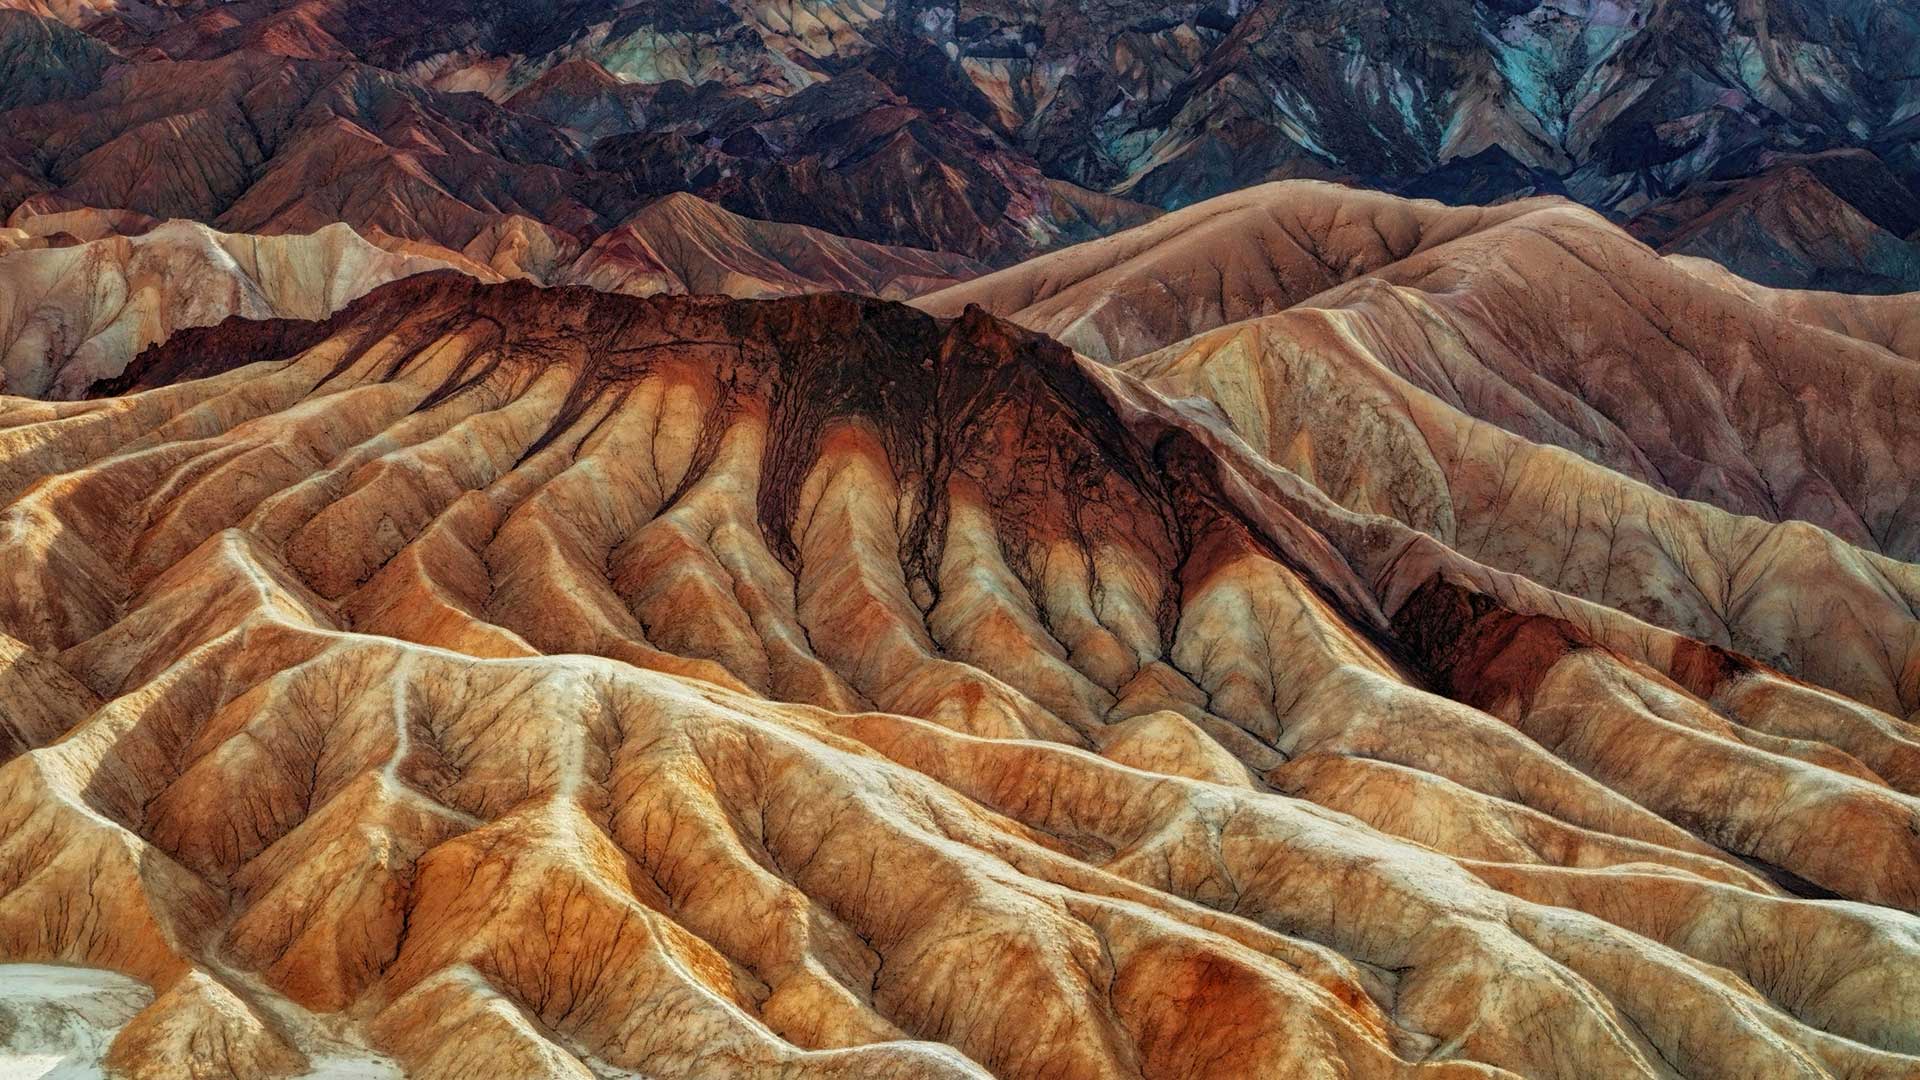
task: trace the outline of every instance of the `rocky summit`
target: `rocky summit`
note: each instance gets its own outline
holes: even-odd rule
[[[0,1077],[28,1080],[577,1080],[1458,1078],[1920,1080],[1920,292],[1919,19],[1888,3],[1285,0],[1197,4],[759,0],[367,3],[362,0],[0,0]]]

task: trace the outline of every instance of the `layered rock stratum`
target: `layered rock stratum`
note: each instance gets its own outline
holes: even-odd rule
[[[79,403],[4,399],[0,425],[0,689],[9,757],[0,768],[0,960],[107,968],[149,984],[156,996],[113,1035],[106,1063],[130,1076],[297,1074],[330,1056],[378,1054],[408,1076],[1902,1076],[1920,1073],[1920,738],[1913,727],[1920,582],[1872,516],[1892,478],[1741,514],[1684,498],[1654,424],[1593,422],[1627,376],[1562,371],[1557,343],[1671,285],[1721,342],[1749,332],[1741,367],[1659,323],[1721,386],[1752,387],[1710,460],[1719,474],[1806,493],[1832,447],[1768,409],[1797,335],[1815,335],[1832,358],[1781,389],[1810,410],[1830,395],[1899,462],[1911,421],[1867,406],[1897,397],[1913,361],[1843,331],[1860,310],[1718,281],[1562,204],[1525,204],[1460,219],[1432,205],[1359,200],[1327,217],[1304,188],[1263,193],[1280,231],[1311,222],[1310,262],[1371,268],[1284,304],[1223,293],[1165,324],[1178,340],[1116,369],[966,304],[947,317],[843,294],[766,301],[626,296],[423,273],[378,289],[324,322],[234,320],[177,334]],[[1397,353],[1409,319],[1427,335],[1422,368]],[[1640,371],[1692,371],[1635,345]],[[1495,353],[1499,330],[1536,337]]]

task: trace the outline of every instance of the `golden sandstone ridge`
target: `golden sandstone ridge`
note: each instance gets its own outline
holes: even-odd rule
[[[1484,312],[1578,328],[1553,306],[1616,294],[1507,289],[1516,249],[1439,246],[1460,261],[1403,278],[1342,276],[1271,309],[1233,292],[1124,368],[1110,368],[969,305],[945,317],[841,293],[770,301],[622,296],[425,273],[379,288],[325,322],[227,322],[174,335],[85,402],[0,401],[0,959],[107,968],[150,984],[156,996],[113,1039],[107,1065],[130,1077],[298,1075],[329,1053],[374,1050],[414,1077],[1917,1077],[1920,1071],[1920,739],[1915,730],[1919,580],[1871,500],[1907,496],[1825,473],[1816,378],[1866,431],[1913,362],[1874,345],[1871,393],[1821,367],[1796,387],[1770,350],[1727,380],[1778,376],[1803,412],[1766,415],[1709,461],[1764,477],[1774,513],[1696,500],[1634,417],[1591,427],[1600,385],[1564,387],[1544,345],[1461,383],[1470,346],[1435,344],[1452,398],[1395,365],[1396,327],[1364,304]],[[1651,252],[1714,309],[1774,343],[1813,333],[1831,354],[1870,345],[1737,294]],[[1854,544],[1778,482],[1780,462],[1813,462],[1862,522]],[[1591,442],[1573,448],[1520,428],[1545,416]],[[1911,447],[1912,418],[1887,420],[1894,462]],[[1626,386],[1627,356],[1593,374]],[[1614,230],[1602,252],[1645,252]]]

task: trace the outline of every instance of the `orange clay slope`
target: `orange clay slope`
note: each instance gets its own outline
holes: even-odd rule
[[[1920,742],[1878,688],[1800,678],[1483,564],[1392,518],[1349,510],[1257,451],[1260,429],[971,309],[952,321],[845,294],[772,301],[627,297],[435,274],[387,285],[325,323],[227,322],[151,349],[99,401],[0,405],[0,686],[10,758],[0,769],[0,959],[108,968],[150,983],[158,996],[114,1037],[107,1063],[129,1077],[296,1074],[342,1045],[388,1057],[409,1076],[890,1077],[1914,1077],[1920,1067]],[[1839,614],[1809,604],[1809,632],[1845,633]],[[1412,421],[1355,412],[1362,430]]]

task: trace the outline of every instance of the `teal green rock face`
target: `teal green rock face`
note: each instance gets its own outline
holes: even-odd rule
[[[0,110],[80,97],[95,89],[111,58],[110,50],[99,40],[54,21],[20,11],[0,10]]]

